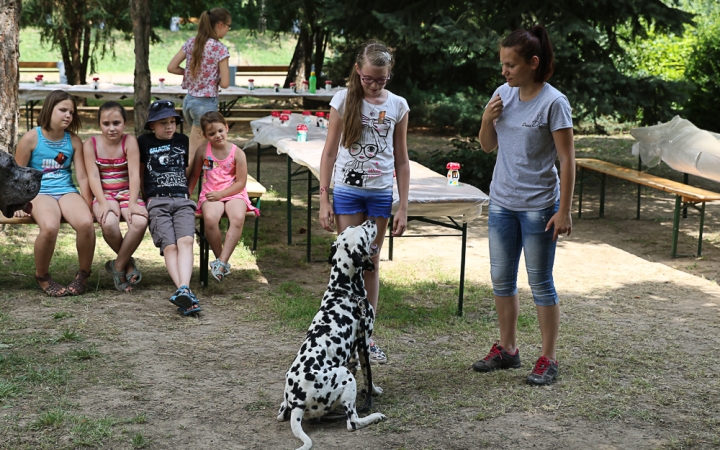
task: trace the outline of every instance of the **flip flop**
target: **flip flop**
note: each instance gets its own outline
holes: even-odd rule
[[[135,261],[133,257],[131,257],[129,263],[131,264],[132,270],[130,273],[125,275],[127,280],[130,285],[134,286],[138,284],[142,279],[142,274],[137,268],[135,264]],[[130,280],[134,277],[138,278],[134,281]]]

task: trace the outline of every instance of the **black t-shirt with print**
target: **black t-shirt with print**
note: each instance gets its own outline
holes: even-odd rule
[[[138,136],[140,160],[144,167],[144,193],[147,198],[154,197],[160,194],[188,194],[188,181],[185,174],[185,170],[188,166],[189,150],[189,139],[185,134],[175,133],[171,139],[165,140],[158,139],[153,133]]]

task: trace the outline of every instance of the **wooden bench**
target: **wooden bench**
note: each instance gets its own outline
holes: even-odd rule
[[[247,75],[270,76],[285,76],[289,70],[289,66],[285,65],[274,65],[252,66],[235,66],[236,75]]]
[[[204,218],[200,212],[196,212],[195,217],[199,225],[194,232],[197,234],[200,248],[200,283],[203,287],[207,286],[209,277],[209,272],[208,268],[210,247],[205,234],[205,229]],[[261,198],[266,192],[265,188],[251,176],[249,174],[246,186],[247,193],[256,208],[260,209]],[[26,225],[35,224],[35,221],[29,216],[21,218],[6,218],[0,212],[0,225]],[[259,223],[259,216],[255,216],[253,212],[248,211],[245,216],[254,218],[254,225],[252,251],[257,250],[257,242]],[[198,193],[201,189],[200,181],[198,184]],[[62,222],[67,223],[63,218]]]
[[[19,72],[31,72],[38,71],[35,69],[41,69],[46,72],[59,72],[58,62],[33,62],[19,61]]]
[[[664,178],[596,159],[578,158],[576,162],[579,171],[578,210],[578,218],[582,218],[582,207],[583,187],[586,176],[585,171],[593,172],[588,175],[599,174],[601,185],[599,218],[604,217],[605,183],[607,175],[635,183],[639,186],[645,186],[676,195],[673,224],[672,248],[671,255],[676,258],[677,253],[677,243],[679,232],[680,211],[690,207],[700,212],[699,234],[697,252],[697,257],[701,256],[702,250],[702,241],[705,211],[705,202],[720,200],[720,194]],[[640,219],[640,195],[638,190],[637,213],[637,219]]]

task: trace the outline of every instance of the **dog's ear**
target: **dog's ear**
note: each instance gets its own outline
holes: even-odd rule
[[[357,268],[364,267],[363,255],[360,252],[356,251],[352,251],[351,253],[351,257],[353,261],[353,265]]]
[[[337,250],[337,246],[335,241],[331,246],[330,252],[328,260],[328,264],[332,265],[334,256],[335,256]]]

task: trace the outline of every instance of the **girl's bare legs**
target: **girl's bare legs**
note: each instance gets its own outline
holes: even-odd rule
[[[556,355],[556,343],[559,331],[559,304],[551,306],[536,306],[537,313],[542,337],[542,355],[552,360],[557,360]]]
[[[225,202],[225,212],[229,219],[229,228],[227,232],[221,254],[219,258],[223,263],[227,263],[230,257],[234,251],[241,237],[245,219],[245,215],[247,211],[247,205],[243,199],[232,199],[232,200]]]
[[[189,286],[193,268],[193,236],[186,236],[179,239],[175,245],[170,245],[165,248],[163,252],[167,269],[176,287],[185,286]]]
[[[133,271],[130,263],[130,259],[142,241],[148,224],[148,219],[143,216],[136,214],[132,216],[132,223],[129,222],[129,208],[122,208],[121,213],[127,224],[128,230],[122,240],[122,244],[116,252],[118,256],[115,262],[115,269],[119,271],[124,267],[124,271],[128,274]]]
[[[41,194],[31,201],[33,206],[31,216],[35,221],[39,228],[39,233],[35,241],[34,248],[34,258],[36,269],[36,276],[42,277],[49,272],[49,267],[54,251],[59,231],[61,218],[62,214],[58,202],[53,197]],[[49,282],[40,283],[42,289],[48,288]]]
[[[517,322],[519,315],[519,296],[517,295],[507,297],[495,296],[495,302],[499,325],[500,333],[499,345],[505,349],[509,354],[514,354],[516,347],[516,340]]]
[[[215,257],[219,258],[223,250],[222,245],[222,239],[219,224],[223,214],[225,211],[225,203],[217,201],[216,202],[204,201],[201,208],[205,225],[205,234],[209,245]]]
[[[123,239],[119,225],[119,218],[113,213],[108,213],[105,219],[105,223],[100,222],[101,211],[98,203],[93,203],[93,212],[96,219],[100,224],[102,230],[103,238],[110,248],[117,254],[119,250]],[[120,210],[119,206],[117,202],[113,200],[107,200],[110,204]]]
[[[62,196],[58,202],[61,211],[64,218],[76,232],[76,246],[78,254],[79,264],[79,268],[89,274],[91,270],[96,241],[95,231],[92,213],[82,197],[76,193],[71,193]]]
[[[194,160],[195,153],[198,147],[202,144],[207,143],[207,140],[203,137],[202,127],[192,125],[190,135],[190,140],[189,165],[188,170],[192,168]]]

